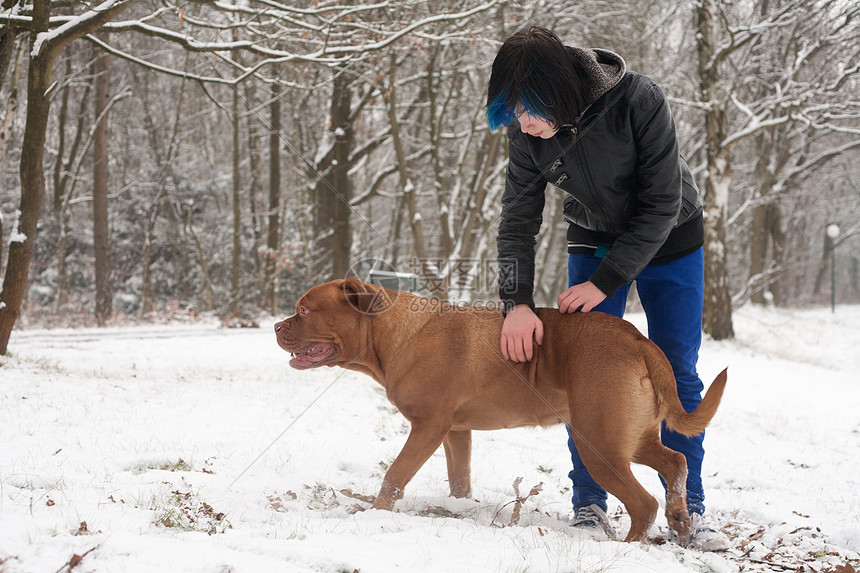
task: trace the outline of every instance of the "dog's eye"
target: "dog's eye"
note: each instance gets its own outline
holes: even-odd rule
[[[307,315],[309,311],[306,307],[302,306],[301,308],[300,306],[300,314],[304,316],[305,315]]]

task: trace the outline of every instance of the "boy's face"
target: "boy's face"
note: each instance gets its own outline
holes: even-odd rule
[[[521,131],[527,134],[535,137],[539,137],[543,139],[548,139],[554,136],[558,130],[549,120],[535,116],[524,109],[517,112],[515,116],[520,126]]]

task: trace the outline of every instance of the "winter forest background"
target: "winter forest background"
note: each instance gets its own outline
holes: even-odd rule
[[[226,322],[241,321],[262,311],[283,316],[310,285],[366,270],[374,259],[392,269],[420,274],[423,294],[460,301],[489,301],[495,297],[495,235],[506,162],[505,132],[489,132],[483,113],[488,70],[502,39],[528,23],[550,27],[571,45],[608,48],[622,55],[630,68],[652,77],[670,98],[683,150],[706,200],[706,330],[717,339],[732,337],[732,308],[747,302],[792,306],[830,304],[830,261],[834,259],[836,303],[860,303],[860,4],[853,0],[706,0],[458,1],[203,1],[107,0],[102,3],[3,0],[0,15],[0,279],[0,355],[15,323],[103,324],[120,320],[215,313]],[[538,245],[537,302],[550,306],[567,283],[561,191],[548,190],[543,230]],[[833,223],[841,229],[834,240],[824,230]]]

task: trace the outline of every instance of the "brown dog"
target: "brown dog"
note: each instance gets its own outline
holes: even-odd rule
[[[462,497],[470,494],[471,431],[569,423],[577,449],[594,479],[624,504],[632,521],[625,541],[643,540],[655,518],[659,504],[632,475],[630,462],[642,463],[657,470],[668,485],[666,514],[670,527],[685,541],[691,529],[686,506],[686,464],[684,456],[660,444],[660,424],[664,419],[669,428],[688,436],[700,434],[716,412],[727,379],[725,370],[718,376],[695,411],[687,414],[680,403],[671,366],[659,348],[625,320],[597,312],[564,314],[555,309],[536,309],[544,325],[544,339],[529,363],[514,363],[501,358],[499,344],[503,319],[501,311],[474,307],[460,308],[349,278],[313,287],[298,301],[295,315],[275,325],[277,341],[283,349],[294,354],[290,366],[300,369],[335,365],[370,375],[385,388],[389,399],[411,423],[411,432],[402,450],[388,470],[373,508],[391,510],[410,480],[441,444],[445,447],[451,496]]]

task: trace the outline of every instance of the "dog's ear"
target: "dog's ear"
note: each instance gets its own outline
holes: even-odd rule
[[[350,305],[363,314],[373,315],[381,313],[391,307],[392,301],[384,288],[364,282],[354,277],[348,277],[343,281],[342,288],[346,298]]]

